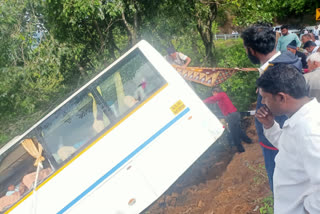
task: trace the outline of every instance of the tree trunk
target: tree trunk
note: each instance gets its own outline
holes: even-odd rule
[[[133,12],[134,12],[133,17],[133,24],[130,24],[127,20],[125,14],[125,9],[122,10],[122,20],[125,26],[128,33],[129,41],[129,42],[131,46],[137,43],[138,39],[139,21],[139,10],[137,2],[134,0],[133,0],[128,3],[132,5],[133,5],[135,9]]]
[[[210,2],[208,3],[207,3],[210,9],[208,14],[204,21],[202,20],[200,16],[198,16],[197,29],[200,35],[206,50],[206,57],[205,61],[207,61],[212,67],[215,63],[215,58],[213,53],[214,47],[213,39],[212,24],[216,17],[217,13],[217,6],[216,2]]]
[[[100,44],[100,48],[99,52],[101,53],[103,51],[105,44],[104,40],[104,36],[103,36],[99,26],[96,20],[94,20],[94,24],[99,36]]]

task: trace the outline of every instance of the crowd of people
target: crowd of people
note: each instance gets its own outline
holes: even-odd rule
[[[304,34],[300,42],[297,36],[289,33],[287,25],[281,27],[282,34],[277,43],[275,33],[269,25],[257,24],[248,28],[241,34],[248,57],[253,63],[261,65],[259,69],[260,75],[257,81],[258,93],[255,121],[258,136],[265,160],[265,167],[268,175],[270,187],[274,195],[274,214],[285,214],[320,213],[320,104],[318,103],[320,94],[320,48],[315,42],[319,38],[314,34]],[[303,48],[299,47],[301,42],[303,44]]]
[[[276,36],[276,33],[270,25],[261,23],[250,26],[240,34],[248,57],[253,64],[260,64],[259,72],[260,76],[257,80],[257,102],[255,118],[255,124],[259,142],[261,146],[270,187],[274,196],[274,214],[307,214],[320,213],[320,90],[320,51],[319,30],[316,26],[312,33],[306,31],[301,37],[301,41],[295,33],[289,33],[287,25],[281,26],[281,36]],[[241,144],[241,141],[252,143],[251,139],[240,129],[240,116],[226,93],[215,87],[212,92],[212,96],[204,100],[205,103],[217,103],[221,111],[228,122],[233,141],[239,152],[244,152],[244,148]],[[185,67],[191,62],[190,58],[169,48],[168,54],[175,63]]]

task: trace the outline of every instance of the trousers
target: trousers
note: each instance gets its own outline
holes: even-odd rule
[[[239,152],[243,152],[245,151],[244,148],[241,143],[242,140],[249,143],[251,142],[251,140],[241,128],[240,123],[241,125],[240,117],[240,113],[238,112],[234,112],[227,115],[226,120],[228,124],[229,129],[232,137],[233,142]]]
[[[265,164],[265,168],[268,176],[269,184],[271,191],[273,191],[273,175],[275,166],[275,162],[274,160],[278,152],[278,151],[268,140],[265,136],[263,132],[263,126],[255,117],[255,124],[259,141],[259,143],[261,146],[264,158]],[[284,114],[283,116],[276,116],[275,118],[276,122],[278,122],[281,128],[287,118]],[[261,95],[259,94],[258,93],[257,104],[256,109],[258,110],[263,104],[261,103],[262,99]]]

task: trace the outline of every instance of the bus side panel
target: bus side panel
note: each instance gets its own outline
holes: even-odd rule
[[[168,189],[170,185],[174,183],[190,166],[195,161],[214,143],[224,130],[222,125],[213,115],[203,114],[206,110],[205,106],[199,109],[198,106],[187,105],[185,106],[191,110],[185,115],[169,129],[168,129],[157,139],[157,143],[151,144],[147,151],[137,158],[136,163],[141,169],[141,170],[148,181],[152,184],[153,188],[159,196]],[[155,160],[151,162],[147,162],[143,160]],[[186,99],[180,99],[183,101]]]
[[[155,200],[157,196],[152,190],[139,171],[135,166],[134,161],[130,162],[116,174],[113,178],[99,186],[95,190],[82,200],[70,209],[70,213],[76,213],[74,214],[84,213],[88,213],[93,212],[98,214],[100,213],[121,214],[138,213],[145,207],[146,207]]]

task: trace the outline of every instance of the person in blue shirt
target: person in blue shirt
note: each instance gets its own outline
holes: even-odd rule
[[[278,42],[276,48],[277,51],[286,52],[287,50],[287,45],[293,40],[295,40],[297,44],[297,47],[300,47],[301,45],[301,43],[298,36],[294,33],[289,33],[288,29],[288,25],[282,25],[281,28],[281,36],[278,40]]]
[[[288,51],[281,53],[275,50],[276,37],[275,33],[270,25],[261,23],[262,24],[256,24],[246,29],[241,35],[248,57],[252,63],[261,65],[259,71],[261,76],[270,66],[275,66],[281,64],[291,64],[295,66],[298,71],[302,73],[302,64],[300,59],[292,53]],[[273,175],[275,166],[275,162],[274,160],[279,150],[273,146],[267,139],[264,134],[262,124],[255,118],[255,122],[257,133],[264,157],[265,162],[265,166],[267,173],[271,190],[273,190]],[[282,126],[284,122],[287,118],[284,114],[276,117],[275,120]],[[256,110],[257,109],[264,105],[261,102],[262,98],[259,92],[258,94]]]

